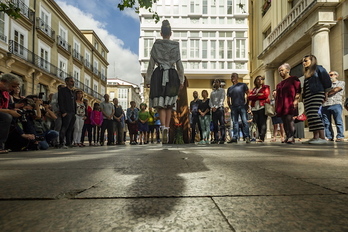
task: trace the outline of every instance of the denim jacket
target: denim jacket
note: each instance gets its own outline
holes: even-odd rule
[[[331,89],[332,85],[332,83],[328,73],[327,72],[321,65],[318,65],[316,69],[316,71],[308,80],[309,88],[311,93],[314,94],[320,92],[327,92]]]

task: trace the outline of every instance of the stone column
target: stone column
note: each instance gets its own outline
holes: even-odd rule
[[[274,88],[275,90],[276,84],[277,84],[275,79],[274,72],[275,72],[277,68],[274,66],[270,65],[266,65],[265,70],[265,84],[270,86],[271,92]]]
[[[313,28],[311,33],[312,39],[312,54],[316,56],[317,58],[318,64],[323,66],[329,72],[331,68],[330,63],[330,51],[329,36],[330,28],[329,30],[330,25],[326,24],[321,24],[323,25],[318,25]]]

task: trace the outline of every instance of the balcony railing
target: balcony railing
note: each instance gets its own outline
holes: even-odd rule
[[[19,0],[12,0],[11,2],[18,8],[20,9],[20,13],[26,18],[28,19],[32,22],[34,22],[34,13],[23,1]]]
[[[107,78],[106,77],[104,74],[101,74],[101,79],[102,81],[106,81]]]
[[[45,21],[38,17],[37,18],[37,28],[43,32],[48,36],[54,41],[55,37],[55,32]]]
[[[71,53],[71,45],[69,45],[67,41],[64,40],[61,36],[57,36],[57,44],[68,52]]]
[[[301,1],[297,3],[294,7],[279,25],[269,34],[263,42],[263,48],[264,50],[280,37],[287,30],[296,22],[299,20],[302,20],[301,15],[311,8],[313,4],[317,2],[317,0],[301,0]]]
[[[23,46],[12,40],[10,40],[9,43],[9,53],[13,54],[27,61],[28,62],[33,64],[40,69],[54,76],[55,76],[64,81],[64,79],[70,75],[61,69],[56,66],[52,65],[51,63],[27,49]],[[102,99],[102,95],[92,89],[81,82],[77,80],[76,81],[76,87],[80,88],[81,89],[85,92],[94,97],[98,99]]]
[[[84,61],[85,68],[86,67],[89,69],[91,69],[91,65],[89,61],[86,59]]]
[[[82,62],[84,61],[84,59],[82,55],[75,49],[73,49],[73,57]]]

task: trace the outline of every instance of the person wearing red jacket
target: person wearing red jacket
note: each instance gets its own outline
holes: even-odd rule
[[[264,82],[265,78],[261,76],[257,76],[254,80],[254,86],[255,86],[250,92],[248,96],[249,108],[249,110],[251,110],[253,114],[253,119],[257,126],[259,134],[259,138],[258,142],[264,142],[265,137],[267,129],[267,117],[268,117],[265,113],[265,103],[270,103],[269,97],[270,93],[270,88],[269,86],[264,84]]]

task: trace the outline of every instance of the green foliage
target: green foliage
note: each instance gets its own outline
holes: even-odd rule
[[[121,3],[119,3],[117,7],[122,11],[126,8],[130,8],[134,9],[136,13],[139,13],[139,9],[142,8],[146,9],[147,10],[154,15],[152,15],[152,16],[156,23],[160,20],[158,14],[152,10],[152,5],[158,1],[156,0],[122,0]]]
[[[16,5],[9,1],[5,1],[7,2],[1,2],[0,5],[0,12],[4,12],[5,13],[9,16],[16,19],[20,17],[20,7],[19,9]]]

